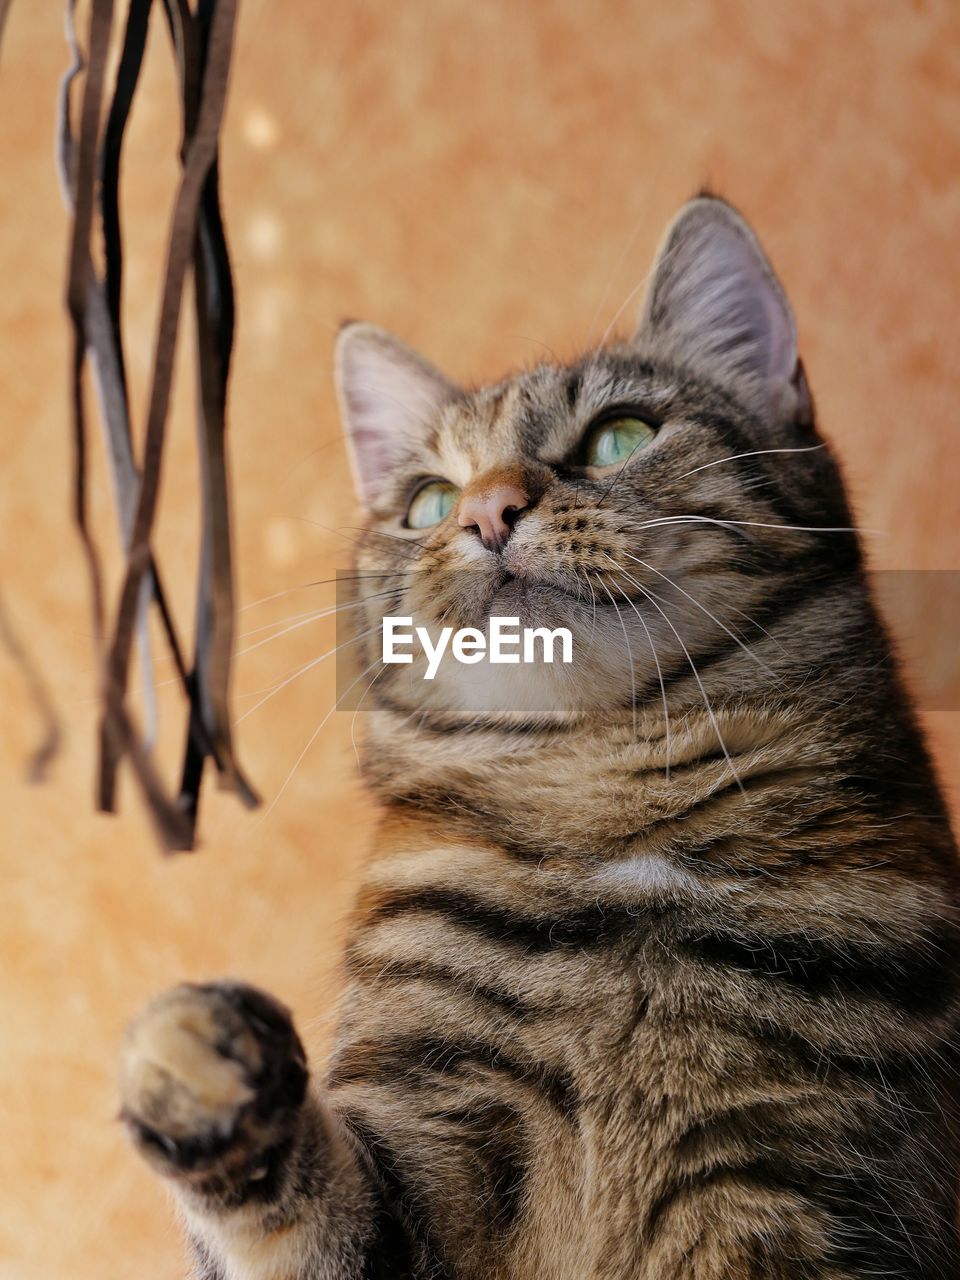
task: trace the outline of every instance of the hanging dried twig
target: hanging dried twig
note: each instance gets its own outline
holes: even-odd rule
[[[0,595],[0,642],[20,669],[28,692],[44,725],[44,736],[28,763],[27,778],[32,783],[38,783],[44,780],[49,766],[59,749],[61,734],[59,721],[47,687],[40,672],[17,634],[9,617],[2,595]]]
[[[121,327],[122,245],[118,192],[122,143],[143,59],[152,0],[130,0],[114,94],[100,143],[101,104],[113,15],[113,0],[91,0],[85,81],[77,137],[71,130],[69,87],[85,65],[73,27],[75,0],[68,0],[68,33],[74,58],[62,89],[60,159],[64,187],[73,215],[67,299],[74,330],[73,405],[75,452],[75,517],[88,561],[92,591],[95,638],[103,674],[98,803],[103,810],[114,809],[117,768],[124,757],[130,760],[166,849],[192,849],[204,761],[210,756],[225,784],[251,805],[258,801],[234,759],[228,705],[233,632],[233,602],[225,432],[227,388],[233,332],[233,291],[219,204],[217,158],[236,16],[236,0],[200,0],[194,11],[185,0],[163,0],[180,72],[183,118],[182,174],[172,213],[142,460],[138,467],[134,454]],[[192,265],[197,315],[203,522],[193,666],[188,670],[151,547],[182,294]],[[109,635],[100,557],[86,519],[87,438],[82,382],[88,353],[97,375],[126,567],[112,631]],[[152,675],[147,623],[150,604],[156,603],[178,674],[190,701],[182,781],[176,801],[168,794],[152,763]],[[133,635],[138,634],[148,694],[146,739],[137,729],[126,704]],[[100,280],[90,254],[98,170],[105,270]]]
[[[11,0],[0,0],[0,46],[2,46],[2,42],[5,26],[9,12]]]
[[[199,419],[204,520],[202,536],[201,577],[198,594],[194,666],[189,678],[198,695],[191,708],[180,801],[194,815],[203,760],[200,744],[206,743],[223,777],[250,805],[257,800],[235,762],[230,732],[229,687],[234,625],[234,608],[225,443],[226,399],[234,332],[234,297],[228,250],[220,209],[218,160],[215,153],[202,187],[197,234],[194,240],[194,273],[200,393]],[[185,0],[164,0],[165,12],[181,68],[184,139],[182,159],[185,168],[202,117],[202,88],[212,51],[216,5],[210,0],[200,0],[193,28]]]

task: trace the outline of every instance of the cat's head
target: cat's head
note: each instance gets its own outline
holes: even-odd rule
[[[790,305],[758,241],[741,216],[724,201],[704,195],[688,203],[667,230],[635,335],[566,365],[544,364],[475,390],[461,389],[394,337],[368,324],[347,324],[336,345],[338,388],[357,488],[370,520],[357,555],[360,668],[377,686],[370,700],[462,719],[556,720],[661,699],[661,683],[716,665],[747,685],[759,677],[750,657],[774,599],[858,556],[856,538],[816,532],[850,524],[839,472],[816,432]],[[464,665],[447,656],[430,682],[416,644],[412,665],[379,666],[382,616],[412,616],[414,625],[487,628],[490,615],[519,617],[521,626],[570,629],[574,651],[572,664]]]

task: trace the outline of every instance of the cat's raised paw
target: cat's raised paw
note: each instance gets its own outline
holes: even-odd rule
[[[245,984],[225,981],[206,984],[182,984],[153,1000],[130,1025],[123,1040],[120,1076],[122,1116],[136,1144],[152,1163],[168,1174],[207,1168],[236,1155],[255,1157],[283,1139],[304,1096],[308,1074],[303,1049],[286,1008],[267,994]]]

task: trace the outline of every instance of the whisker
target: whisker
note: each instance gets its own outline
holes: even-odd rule
[[[743,458],[772,454],[805,453],[823,449],[827,446],[823,442],[818,445],[792,448],[786,447],[749,451],[714,460],[681,474],[677,479],[683,479],[709,468],[731,461]]]
[[[289,668],[270,684],[262,685],[255,689],[239,691],[235,695],[238,701],[247,700],[278,689],[281,682],[288,676],[296,672],[299,668],[300,664],[298,664],[293,667]]]
[[[341,649],[357,642],[373,634],[380,629],[382,622],[337,645],[300,667],[257,703],[239,716],[235,722],[236,726],[262,706],[284,688],[304,674],[335,654]]]
[[[620,319],[624,311],[629,304],[646,285],[652,273],[648,272],[646,276],[642,277],[629,292],[614,314],[594,350],[594,357],[597,358],[610,337],[613,330]]]
[[[701,697],[729,769],[742,793],[745,791],[725,743],[704,685],[690,653],[679,632],[656,601],[650,595],[644,587],[639,583],[608,554],[607,557],[619,572],[640,591],[643,596],[656,608],[677,639],[690,667],[700,691]]]
[[[401,544],[405,547],[414,547],[429,551],[424,541],[420,539],[408,539],[395,534],[391,534],[385,531],[359,526],[342,526],[341,528],[388,539]]]
[[[777,674],[752,651],[738,636],[699,601],[670,577],[643,560],[629,553],[623,552],[627,557],[664,580],[699,609],[737,643],[740,647],[758,666],[775,680],[778,680]]]
[[[420,539],[409,539],[375,529],[362,526],[348,526],[334,527],[313,519],[301,516],[293,517],[298,521],[323,530],[347,541],[354,547],[359,546],[362,539],[352,534],[375,536],[388,539],[401,545],[404,549],[408,549],[408,557],[412,558],[421,550],[430,551]]]
[[[639,524],[634,528],[641,529],[690,522],[700,522],[723,526],[745,526],[796,531],[820,533],[829,532],[855,534],[868,534],[876,536],[888,536],[887,531],[841,526],[801,526],[753,521],[731,520],[695,515],[681,515],[683,516],[662,517]]]
[[[242,613],[264,604],[300,591],[316,587],[336,584],[340,582],[364,581],[370,579],[404,575],[417,571],[411,570],[394,570],[385,571],[372,571],[367,573],[342,574],[323,580],[316,580],[276,592],[253,601],[241,607],[237,612]]]
[[[782,654],[786,655],[787,651],[783,643],[774,635],[753,618],[742,610],[728,602],[727,608],[738,615],[758,630],[778,648]]]
[[[332,714],[337,710],[340,700],[362,679],[377,665],[382,665],[382,661],[379,657],[354,679],[343,694],[336,696],[330,708],[325,714],[313,732],[288,773],[275,796],[265,810],[260,821],[256,824],[258,829],[273,811],[306,755]]]
[[[626,469],[634,454],[642,445],[638,442],[630,453],[623,461],[616,473],[596,504],[595,510],[599,510],[602,505],[616,484],[622,477]]]
[[[322,620],[344,610],[358,607],[364,601],[356,601],[333,606],[301,616],[299,620],[286,620],[289,624],[273,634],[262,639],[242,649],[236,651],[235,657],[241,657],[279,638],[316,621]]]
[[[660,686],[665,723],[665,731],[664,735],[666,756],[665,769],[665,777],[669,781],[671,774],[671,738],[670,721],[665,684],[659,659],[653,639],[647,624],[632,598],[615,581],[614,586],[633,609],[645,633],[655,665]]]
[[[281,590],[265,596],[242,606],[237,610],[239,615],[249,610],[280,598],[284,598],[297,592],[334,583],[338,580],[334,578],[325,580],[317,580],[301,584],[297,586]]]
[[[637,737],[637,716],[636,679],[631,647],[625,622],[622,613],[602,577],[598,575],[598,580],[608,596],[618,616],[623,633],[630,667],[632,698],[631,699],[633,736],[635,741]]]
[[[343,612],[361,607],[370,601],[393,594],[394,588],[363,596],[361,599],[341,603],[307,615],[302,615],[300,620],[293,621],[281,630],[236,652],[235,657],[241,657],[289,633],[312,623]]]
[[[362,600],[343,603],[339,605],[331,606],[319,611],[312,611],[261,626],[241,635],[238,640],[275,627],[284,628],[245,648],[234,651],[234,657],[241,657],[277,639],[314,621],[321,620],[349,609],[358,607],[365,602]],[[154,683],[152,689],[156,691],[181,682],[181,677],[177,675]],[[364,598],[367,600],[391,593],[386,591]],[[239,697],[249,697],[250,693],[240,693]],[[283,622],[292,624],[284,627]]]
[[[561,365],[565,363],[563,359],[545,342],[529,335],[507,331],[505,336],[511,338],[515,338],[521,341],[526,342],[539,347],[545,351],[555,365]]]
[[[625,246],[618,257],[608,276],[588,329],[591,347],[601,313],[606,303],[609,292],[614,280],[620,273],[643,227],[643,218],[639,217],[636,221],[634,228]]]
[[[738,607],[727,602],[727,608],[738,615],[755,628],[775,645],[783,654],[787,652],[782,642],[754,618]],[[632,531],[629,525],[615,531],[618,533],[628,533]],[[729,563],[733,565],[735,561]]]
[[[582,575],[574,568],[574,574],[578,582],[582,577],[590,593],[592,602],[592,623],[589,647],[592,648],[595,640],[597,620],[597,597],[590,580],[589,571],[585,570]]]
[[[243,639],[277,627],[282,629],[249,646],[235,651],[234,657],[241,657],[287,634],[311,623],[361,606],[366,602],[393,594],[396,588],[390,589],[368,595],[359,600],[343,602],[317,611],[309,611],[263,625],[240,634],[236,639]],[[153,682],[152,689],[156,691],[181,682],[180,675]],[[245,693],[238,696],[245,697],[251,694]],[[284,627],[284,623],[292,624]]]
[[[350,737],[356,760],[358,769],[362,768],[359,750],[356,739],[356,722],[363,702],[375,683],[383,674],[387,670],[386,665],[381,662],[381,669],[373,678],[364,690],[357,704],[351,723]]]
[[[598,606],[597,601],[596,594],[591,583],[589,574],[587,571],[585,578],[591,594],[592,602],[592,619],[591,642],[591,648],[595,638],[597,620],[597,610]]]
[[[294,621],[301,619],[308,618],[316,615],[317,610],[309,610],[267,623],[261,625],[239,634],[236,637],[237,640],[242,640]]]

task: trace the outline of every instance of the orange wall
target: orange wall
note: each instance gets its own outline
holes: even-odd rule
[[[957,312],[960,289],[960,10],[952,0],[671,0],[539,0],[529,3],[244,0],[224,153],[225,204],[239,287],[240,323],[231,415],[242,633],[331,601],[330,589],[316,586],[259,606],[260,598],[326,577],[347,562],[346,526],[356,524],[330,382],[331,337],[344,314],[389,324],[456,376],[473,380],[595,338],[645,273],[664,224],[679,202],[706,180],[741,205],[758,227],[793,296],[822,421],[845,460],[862,523],[889,533],[872,541],[875,563],[896,567],[960,567]],[[332,716],[272,808],[253,818],[213,791],[204,800],[202,853],[162,861],[128,784],[117,819],[92,814],[93,675],[85,573],[68,512],[67,344],[60,299],[66,226],[51,164],[55,81],[66,63],[59,3],[14,0],[0,70],[0,578],[9,609],[46,672],[68,731],[65,749],[45,787],[27,788],[21,770],[37,729],[13,665],[0,652],[0,973],[0,1098],[0,1276],[14,1280],[160,1280],[179,1273],[179,1242],[162,1195],[126,1150],[114,1114],[113,1059],[122,1024],[150,993],[179,978],[234,972],[268,985],[294,1005],[313,1045],[322,1047],[339,926],[370,817],[353,779],[350,714]],[[123,199],[128,231],[126,319],[136,406],[144,404],[167,210],[176,173],[175,91],[163,26],[157,19],[129,140]],[[239,726],[241,758],[268,798],[275,797],[333,696],[329,662],[278,693]],[[158,545],[181,620],[190,617],[195,527],[191,380],[185,367],[178,382]],[[256,704],[260,691],[334,643],[330,623],[312,622],[240,659],[237,713]],[[960,716],[929,717],[946,777],[956,783]],[[180,715],[174,687],[158,690],[169,728],[162,754],[172,762]],[[110,530],[109,487],[99,463],[92,503],[101,533]]]

